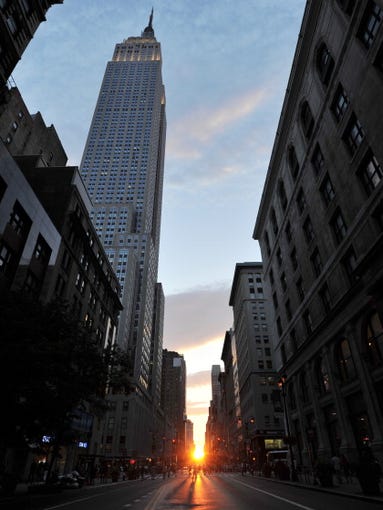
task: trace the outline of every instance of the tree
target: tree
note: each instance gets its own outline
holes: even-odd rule
[[[41,443],[43,436],[52,436],[57,444],[63,440],[63,435],[71,420],[71,412],[83,402],[96,403],[103,399],[109,373],[114,364],[114,350],[110,348],[105,350],[101,349],[91,331],[78,322],[71,314],[67,304],[57,301],[43,304],[19,293],[10,293],[0,299],[0,394],[4,412],[0,425],[0,440],[4,449]]]

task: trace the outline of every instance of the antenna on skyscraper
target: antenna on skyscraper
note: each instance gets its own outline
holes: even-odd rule
[[[152,28],[153,14],[153,6],[152,8],[149,20],[149,27]]]

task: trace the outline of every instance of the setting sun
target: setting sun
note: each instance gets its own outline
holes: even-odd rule
[[[202,448],[198,446],[197,446],[194,451],[193,455],[193,459],[196,461],[200,461],[202,460],[204,456],[204,452]]]

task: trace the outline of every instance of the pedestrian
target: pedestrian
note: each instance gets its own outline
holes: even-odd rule
[[[340,459],[336,453],[331,459],[331,464],[332,464],[336,479],[340,485],[342,483],[341,470],[341,466]]]
[[[340,458],[340,463],[343,474],[345,478],[346,483],[350,483],[352,482],[351,471],[351,467],[350,463],[347,458],[343,453]]]

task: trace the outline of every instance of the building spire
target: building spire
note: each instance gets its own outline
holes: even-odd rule
[[[152,28],[153,14],[153,6],[151,12],[149,19],[149,27]]]
[[[154,31],[152,26],[153,18],[153,6],[151,12],[149,19],[149,23],[147,27],[145,28],[143,33],[142,34],[143,37],[153,37],[154,39]]]

